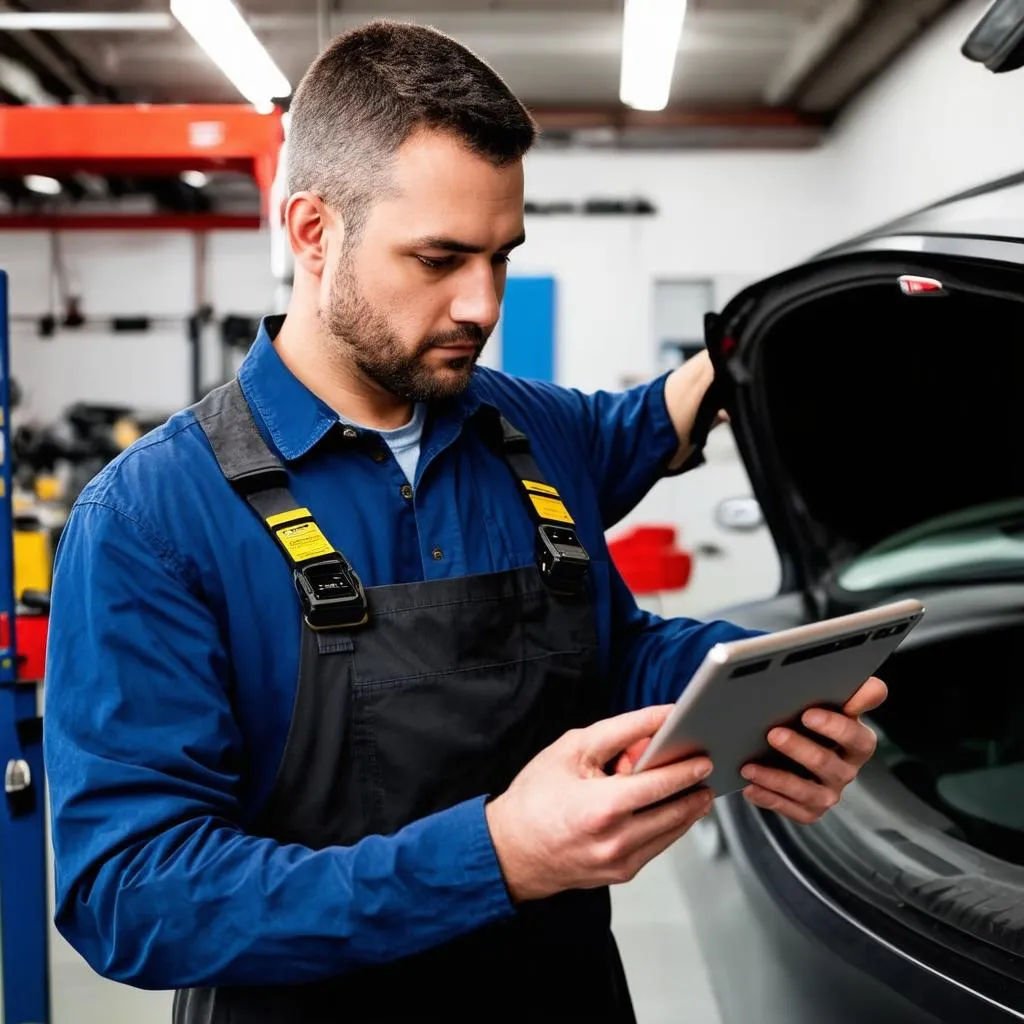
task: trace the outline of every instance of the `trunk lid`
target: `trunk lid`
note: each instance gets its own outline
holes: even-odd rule
[[[911,589],[1024,577],[1024,245],[1019,238],[980,233],[963,205],[980,204],[991,232],[992,194],[979,192],[881,229],[741,292],[719,316],[708,317],[707,340],[738,445],[782,559],[783,589],[815,592],[837,604],[860,605]],[[1011,190],[1024,210],[1024,185]]]

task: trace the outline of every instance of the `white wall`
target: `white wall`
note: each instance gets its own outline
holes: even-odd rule
[[[60,329],[51,339],[38,336],[35,321],[50,310],[51,240],[47,232],[0,232],[0,267],[9,273],[9,297],[12,319],[12,372],[26,394],[19,419],[53,420],[73,401],[125,403],[148,410],[173,411],[190,401],[190,349],[186,340],[184,319],[196,309],[195,264],[192,236],[182,232],[66,232],[60,238],[63,257],[72,287],[80,288],[85,316],[105,321],[115,316],[148,315],[160,321],[149,333],[115,335],[103,328]],[[210,235],[208,255],[208,291],[219,313],[261,314],[273,292],[266,235],[251,232],[220,232]],[[213,382],[220,364],[213,331],[205,347],[205,380]]]
[[[740,285],[803,258],[832,239],[827,198],[818,169],[821,153],[691,154],[614,154],[537,152],[527,160],[527,195],[538,200],[642,196],[652,200],[660,212],[652,217],[531,216],[527,220],[527,245],[513,256],[512,273],[552,273],[558,281],[558,369],[561,381],[585,388],[617,387],[622,379],[655,372],[657,356],[653,329],[653,281],[659,277],[710,277],[716,284],[716,303],[724,302]]]
[[[825,149],[825,168],[837,200],[832,221],[839,235],[850,235],[967,188],[1024,169],[1024,69],[999,76],[960,55],[960,47],[990,4],[990,0],[968,0],[955,8],[872,85],[844,114]]]

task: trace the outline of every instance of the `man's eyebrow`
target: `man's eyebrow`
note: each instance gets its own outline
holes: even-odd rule
[[[469,244],[450,238],[439,236],[426,236],[412,241],[412,248],[419,248],[445,251],[462,254],[478,254],[485,251],[482,247]],[[515,248],[525,242],[525,232],[500,247],[498,251],[507,251]]]

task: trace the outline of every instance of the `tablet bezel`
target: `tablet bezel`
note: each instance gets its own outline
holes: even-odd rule
[[[889,637],[877,640],[878,668],[899,647],[925,614],[925,606],[918,600],[906,599],[881,606],[762,635],[715,645],[709,652],[676,703],[672,711],[633,768],[634,773],[694,755],[686,752],[692,745],[679,736],[689,713],[709,694],[717,681],[732,677],[738,669],[768,661],[772,664],[761,673],[761,682],[784,686],[785,678],[779,658],[812,651],[824,661],[847,650],[844,641],[890,628],[895,630]],[[779,689],[778,709],[764,725],[764,735],[780,721],[798,717],[808,705],[791,706],[784,699],[785,689]],[[715,776],[721,777],[720,767],[729,772],[741,766],[716,765]],[[708,736],[705,746],[713,756],[715,736]],[[834,650],[818,651],[821,646],[834,646]],[[842,703],[854,696],[852,692],[842,697]]]

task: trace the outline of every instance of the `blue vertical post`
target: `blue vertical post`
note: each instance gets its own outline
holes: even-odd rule
[[[48,931],[42,743],[38,717],[36,684],[17,682],[16,607],[14,569],[11,448],[10,437],[10,367],[7,275],[0,270],[0,458],[2,462],[0,505],[0,611],[7,616],[7,638],[0,651],[0,771],[7,777],[7,767],[24,761],[29,766],[28,788],[2,796],[0,810],[0,930],[2,934],[3,1016],[4,1024],[48,1024]],[[11,779],[16,782],[27,779],[18,766]]]
[[[552,382],[555,380],[555,342],[556,290],[554,277],[510,277],[507,281],[503,308],[501,344],[502,368],[507,373],[527,378]]]

